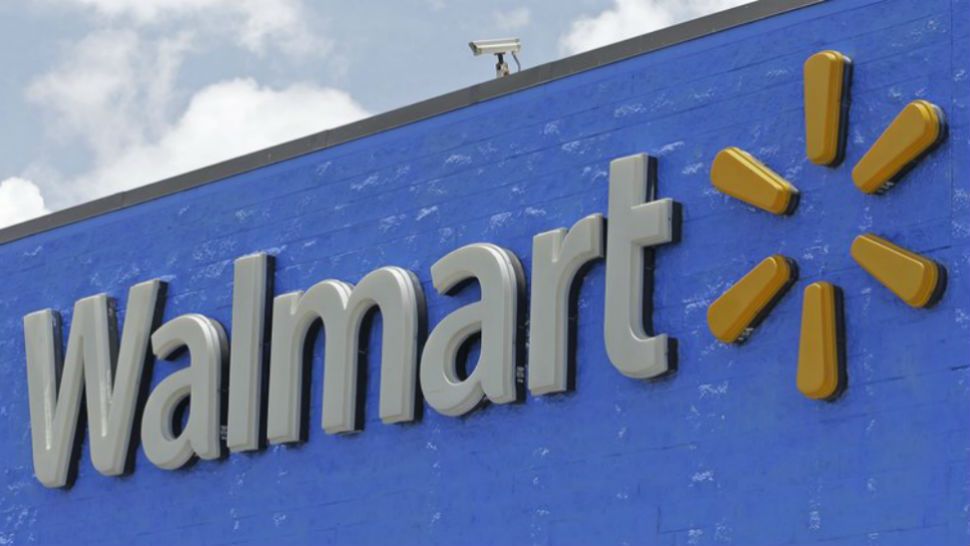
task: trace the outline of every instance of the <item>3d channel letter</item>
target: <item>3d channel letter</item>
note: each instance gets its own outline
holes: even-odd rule
[[[659,377],[671,371],[674,358],[672,339],[665,334],[652,331],[652,306],[653,296],[649,288],[652,284],[653,268],[648,263],[647,256],[652,256],[653,247],[675,242],[679,219],[675,202],[671,198],[656,199],[657,187],[656,159],[641,153],[615,159],[610,162],[607,237],[603,331],[605,348],[610,361],[619,372],[628,377],[642,379]]]
[[[229,384],[228,395],[226,444],[230,451],[235,452],[259,450],[260,446],[259,435],[262,394],[263,358],[267,317],[269,282],[272,277],[272,260],[266,253],[257,253],[237,258],[234,263],[232,318],[232,336],[230,342]]]
[[[842,326],[841,307],[839,303],[839,289],[829,282],[816,282],[807,286],[804,291],[797,374],[797,389],[808,398],[819,400],[830,399],[839,392],[842,366],[839,346]]]
[[[434,263],[430,269],[433,285],[439,294],[446,294],[463,286],[465,281],[477,278],[482,296],[479,300],[459,308],[440,320],[428,336],[421,355],[419,376],[421,389],[427,404],[441,414],[456,417],[472,411],[485,400],[495,404],[507,404],[519,399],[516,386],[517,366],[518,303],[525,284],[523,267],[512,252],[492,244],[477,243],[464,246],[451,252]],[[480,335],[480,354],[473,371],[466,375],[460,372],[460,347],[476,334]]]
[[[155,386],[145,403],[141,428],[141,443],[146,457],[159,468],[173,470],[182,467],[194,456],[208,460],[218,459],[221,455],[220,427],[222,412],[222,371],[227,365],[228,343],[225,331],[217,321],[199,314],[185,314],[170,320],[158,328],[151,336],[152,349],[157,359],[164,360],[183,348],[188,351],[190,366],[170,374]],[[178,407],[185,399],[189,400],[189,417],[184,429],[177,434],[172,425]]]
[[[27,367],[27,379],[34,472],[37,479],[46,487],[67,486],[80,416],[82,400],[86,401],[86,420],[89,430],[88,441],[91,463],[102,475],[115,476],[123,474],[127,465],[137,400],[147,356],[149,340],[155,317],[160,315],[164,283],[157,279],[133,285],[130,289],[119,346],[114,305],[106,293],[80,299],[75,303],[66,352],[62,352],[61,316],[50,308],[28,314],[23,318]]]
[[[806,155],[814,163],[820,165],[831,165],[840,162],[844,144],[847,115],[849,80],[851,72],[851,62],[849,58],[837,51],[828,50],[817,53],[808,58],[803,66],[804,108],[806,139]]]
[[[896,117],[858,162],[852,172],[853,181],[860,190],[866,193],[882,193],[895,185],[895,180],[906,167],[918,159],[944,136],[944,117],[941,109],[932,103],[924,100],[916,100],[909,103]]]
[[[713,162],[710,175],[712,183],[719,191],[754,206],[777,215],[785,215],[793,213],[797,205],[798,197],[798,190],[790,183],[746,152],[736,147],[728,147],[718,153]]]
[[[927,258],[895,245],[888,241],[872,234],[862,234],[854,240],[851,247],[851,255],[859,265],[906,303],[915,308],[928,307],[941,296],[944,285],[944,273],[937,263]]]
[[[780,255],[772,255],[762,261],[712,303],[708,308],[707,319],[710,331],[719,340],[726,343],[740,342],[747,338],[754,326],[793,282],[797,274],[796,269],[788,258]]]
[[[327,341],[324,348],[323,399],[321,426],[327,434],[340,434],[360,431],[362,426],[358,387],[362,325],[368,313],[376,308],[383,317],[379,414],[385,424],[410,421],[414,416],[420,319],[425,309],[424,297],[417,278],[409,271],[391,265],[369,272],[355,286],[333,278],[318,282],[305,291],[294,291],[275,297],[273,307],[266,434],[270,444],[301,442],[304,371],[309,364],[306,349],[311,329],[318,321],[322,322]]]

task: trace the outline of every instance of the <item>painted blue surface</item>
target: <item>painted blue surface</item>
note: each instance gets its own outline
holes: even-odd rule
[[[767,544],[778,543],[966,544],[970,501],[970,149],[970,0],[834,0],[556,82],[0,247],[0,492],[0,543],[304,543]],[[155,469],[139,450],[133,475],[104,478],[90,464],[85,441],[76,484],[69,490],[46,490],[32,476],[21,316],[52,305],[68,324],[75,299],[104,291],[124,302],[130,284],[158,276],[170,282],[164,317],[199,311],[229,325],[233,258],[260,250],[277,255],[276,293],[305,288],[328,277],[354,282],[376,266],[399,265],[416,271],[429,295],[430,323],[477,297],[474,288],[451,298],[434,295],[427,270],[436,259],[464,244],[485,241],[511,248],[529,268],[531,236],[605,210],[608,160],[641,150],[659,157],[660,194],[684,204],[683,240],[657,252],[654,324],[679,340],[679,371],[661,382],[626,380],[609,365],[602,342],[603,264],[596,264],[582,282],[578,319],[576,392],[482,409],[458,420],[430,411],[413,426],[384,426],[377,420],[377,333],[373,334],[364,433],[349,437],[326,436],[318,429],[322,372],[318,339],[313,369],[310,441],[201,463],[176,472]],[[834,281],[845,293],[849,389],[834,403],[809,402],[794,387],[801,286],[816,280]],[[800,66],[811,52],[837,48],[855,60],[847,162],[835,169],[816,167],[804,159]],[[885,197],[864,196],[851,185],[850,168],[903,105],[916,97],[931,100],[946,110],[949,138]],[[744,346],[716,343],[704,325],[707,304],[761,258],[778,251],[798,260],[802,278]],[[946,264],[951,282],[942,302],[931,310],[912,310],[867,276],[848,256],[851,238],[870,230]],[[800,188],[802,201],[794,217],[776,218],[721,196],[709,187],[709,164],[717,151],[728,144],[745,147]],[[186,363],[156,362],[153,383]]]

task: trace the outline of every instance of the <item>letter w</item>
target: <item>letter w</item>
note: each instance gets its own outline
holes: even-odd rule
[[[138,392],[162,282],[154,280],[135,285],[130,289],[120,348],[117,342],[115,313],[105,293],[78,300],[75,304],[65,359],[61,352],[60,315],[48,308],[24,316],[25,343],[34,469],[37,479],[47,487],[67,486],[70,462],[73,450],[82,394],[86,396],[92,464],[103,475],[118,475],[124,472]]]

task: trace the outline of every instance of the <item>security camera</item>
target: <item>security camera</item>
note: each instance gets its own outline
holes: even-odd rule
[[[521,50],[520,40],[516,38],[504,38],[502,39],[478,40],[469,42],[469,46],[476,56],[483,54],[494,54],[515,53]]]
[[[469,46],[475,56],[486,54],[493,54],[497,57],[496,70],[496,77],[499,78],[509,75],[509,68],[504,58],[504,54],[511,54],[516,63],[518,70],[522,68],[516,55],[521,49],[521,44],[519,38],[504,38],[502,39],[478,40],[469,42]]]

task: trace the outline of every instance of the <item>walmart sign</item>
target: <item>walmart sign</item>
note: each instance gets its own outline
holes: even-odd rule
[[[148,459],[162,469],[179,469],[193,458],[218,459],[226,446],[232,452],[259,450],[263,442],[282,444],[302,441],[304,377],[309,331],[321,322],[326,335],[321,428],[330,435],[360,431],[359,361],[362,321],[375,308],[383,318],[379,402],[380,419],[387,424],[414,421],[419,391],[430,407],[447,416],[463,416],[485,401],[501,405],[518,400],[518,331],[526,313],[520,306],[526,285],[522,266],[514,252],[491,243],[475,243],[450,251],[430,267],[433,288],[442,296],[470,280],[480,286],[481,298],[448,314],[433,327],[422,345],[426,300],[415,273],[392,265],[371,271],[355,285],[329,278],[300,291],[271,296],[272,258],[263,252],[234,260],[230,342],[221,323],[202,314],[184,314],[157,326],[165,304],[163,280],[152,280],[131,286],[120,339],[110,295],[100,294],[77,300],[64,353],[59,314],[47,308],[23,318],[29,391],[34,472],[48,488],[67,485],[82,403],[85,399],[92,462],[100,474],[121,475],[127,467],[136,415],[140,414],[141,445]],[[606,256],[603,339],[610,362],[624,376],[639,379],[658,378],[673,369],[674,345],[667,335],[648,332],[652,319],[652,272],[651,249],[678,240],[678,203],[657,197],[656,162],[644,153],[612,160],[609,173],[608,224],[600,213],[584,217],[571,226],[534,235],[529,293],[527,386],[537,396],[566,391],[569,384],[569,301],[577,274],[588,263]],[[821,280],[805,287],[796,385],[807,398],[833,400],[846,386],[840,288]],[[944,136],[943,112],[937,105],[921,99],[909,103],[856,164],[851,176],[864,193],[885,192]],[[837,166],[844,155],[850,60],[838,51],[822,51],[804,63],[806,154],[817,166]],[[769,256],[709,305],[707,319],[711,334],[723,343],[741,343],[797,278],[797,261],[781,254]],[[864,269],[913,308],[929,307],[939,299],[945,285],[944,267],[872,233],[862,233],[847,250]],[[712,159],[711,183],[721,192],[770,214],[791,215],[798,209],[798,189],[744,149],[727,146]],[[149,353],[166,360],[180,351],[188,352],[190,365],[158,382],[142,408],[136,407]],[[480,335],[480,358],[471,373],[463,373],[462,347]],[[180,427],[178,408],[189,401],[187,422]],[[268,387],[262,384],[268,360]]]
[[[131,288],[119,345],[115,340],[115,321],[107,294],[78,300],[64,358],[60,356],[59,316],[48,308],[24,317],[35,472],[44,486],[65,486],[83,393],[86,397],[92,462],[103,475],[119,475],[125,470],[138,391],[149,348],[161,360],[184,348],[190,355],[191,365],[160,382],[148,398],[141,423],[141,441],[147,457],[160,468],[178,469],[194,456],[215,460],[223,452],[220,437],[222,368],[229,359],[228,427],[226,441],[231,452],[259,449],[260,400],[268,278],[273,274],[267,254],[240,257],[235,263],[231,345],[221,324],[199,313],[179,316],[151,331],[163,301],[161,280],[139,283]],[[481,285],[481,299],[450,314],[433,328],[419,356],[420,325],[425,312],[425,297],[413,273],[398,267],[383,267],[368,274],[355,286],[339,280],[323,280],[305,291],[278,295],[273,300],[269,368],[267,439],[272,444],[300,441],[304,357],[309,329],[322,320],[326,336],[322,429],[331,434],[359,431],[357,390],[359,333],[364,316],[376,306],[384,320],[380,386],[380,418],[387,424],[414,420],[419,364],[421,392],[430,406],[446,415],[459,416],[486,400],[498,404],[516,401],[516,352],[520,294],[525,283],[519,259],[507,249],[484,243],[465,246],[445,255],[431,267],[435,290],[444,295],[461,282],[473,280]],[[648,156],[637,154],[611,163],[609,229],[601,215],[587,216],[571,228],[541,233],[534,238],[528,385],[534,395],[566,391],[568,298],[575,274],[587,262],[604,256],[604,230],[608,247],[604,338],[612,363],[626,376],[649,379],[666,373],[671,365],[667,335],[650,336],[643,329],[644,250],[675,240],[675,203],[669,199],[654,200],[655,179]],[[481,335],[481,356],[472,374],[459,377],[459,348],[474,335]],[[187,425],[177,434],[173,431],[176,407],[187,398],[191,403]],[[62,367],[60,386],[55,381]]]

